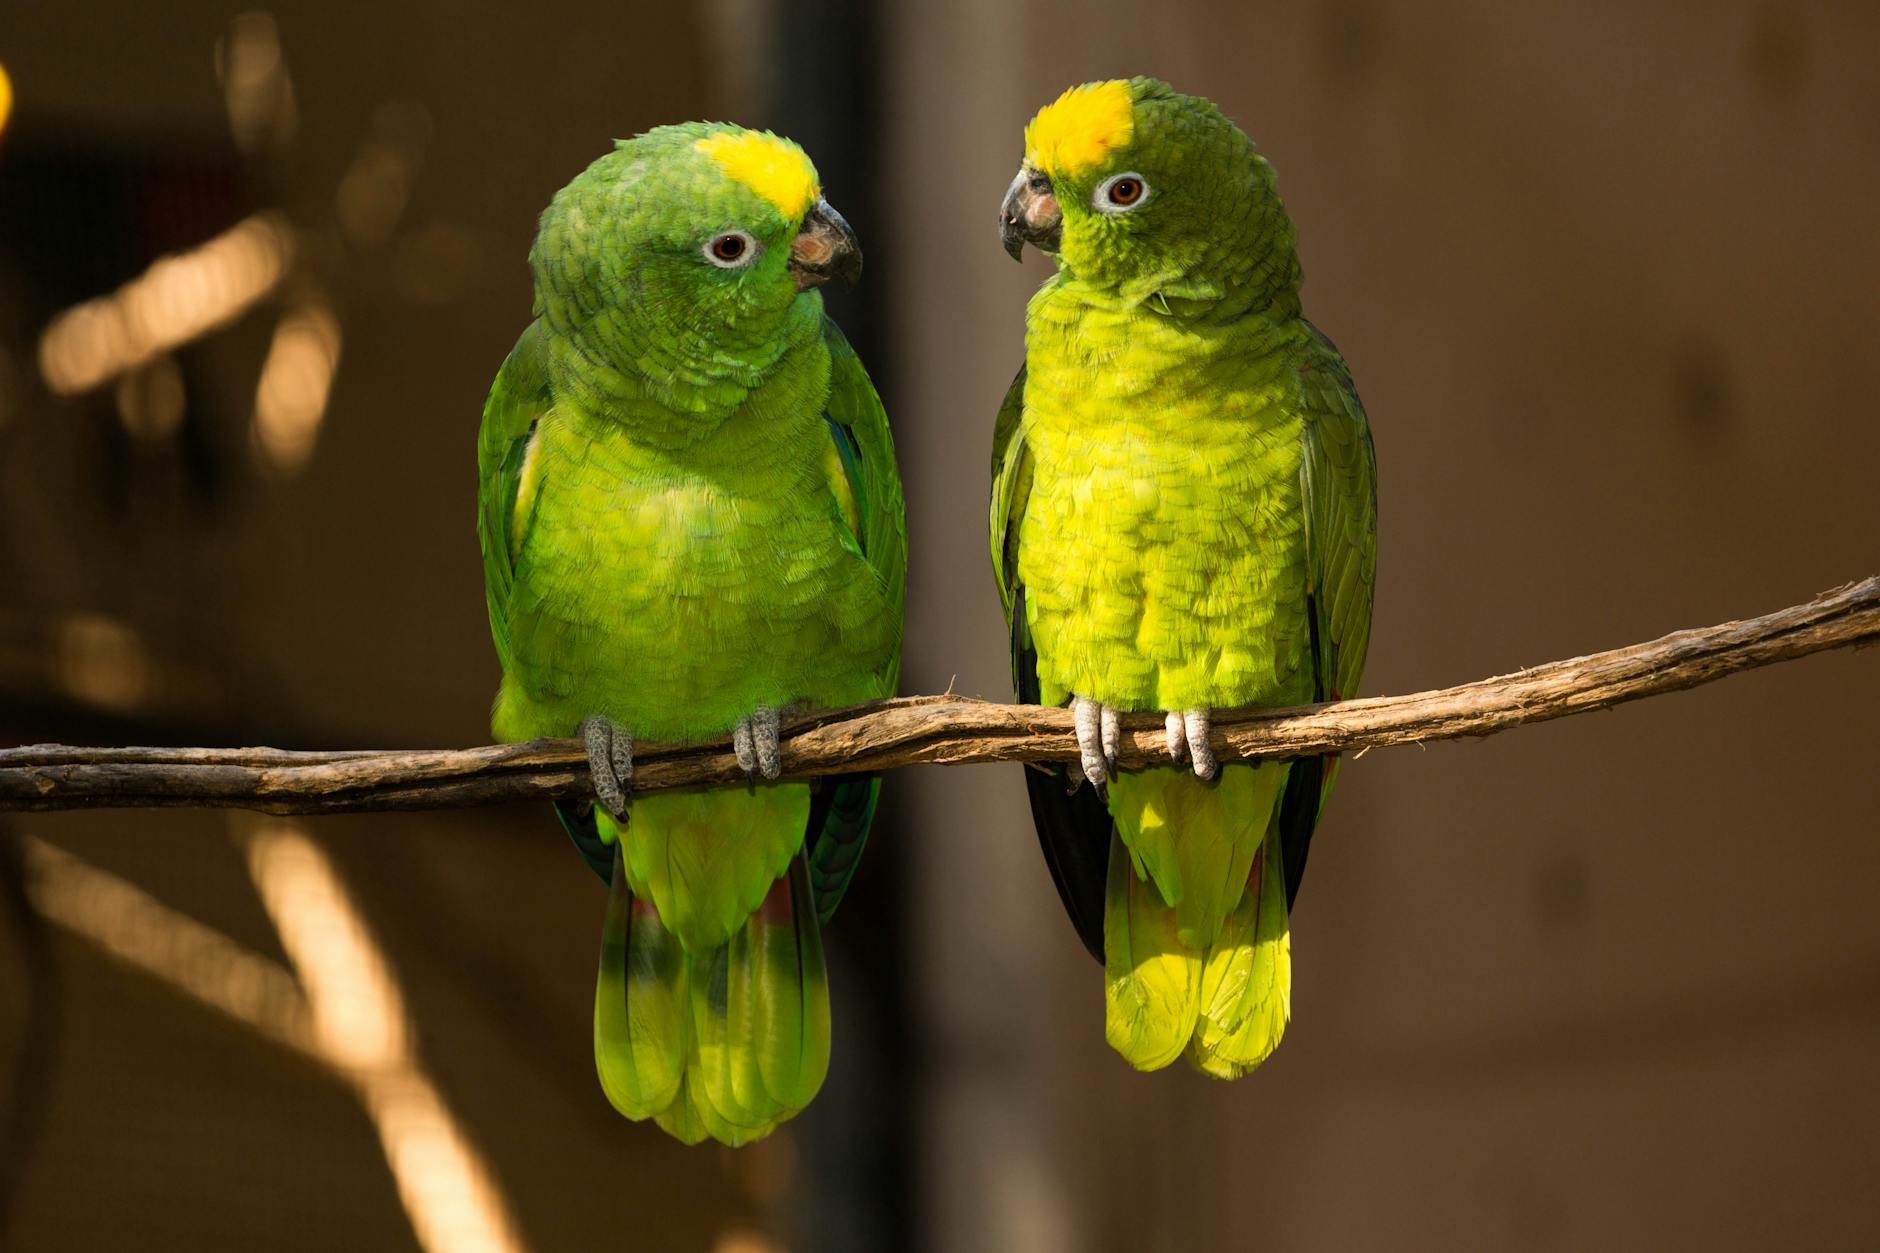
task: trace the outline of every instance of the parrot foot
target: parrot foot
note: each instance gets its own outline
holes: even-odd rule
[[[1185,755],[1191,760],[1195,774],[1202,779],[1213,779],[1218,769],[1216,759],[1208,740],[1210,728],[1210,714],[1205,708],[1185,711],[1168,711],[1165,723],[1167,751],[1170,758],[1179,762]]]
[[[749,775],[760,774],[767,780],[774,780],[780,775],[780,709],[773,707],[760,706],[738,723],[733,734],[734,750],[740,767]]]
[[[596,715],[584,719],[578,730],[584,743],[597,800],[616,818],[624,818],[632,772],[632,738],[619,724],[604,716]]]
[[[1095,788],[1102,789],[1106,785],[1115,765],[1120,734],[1118,709],[1084,696],[1074,696],[1072,703],[1073,718],[1079,745],[1081,766],[1085,777]]]

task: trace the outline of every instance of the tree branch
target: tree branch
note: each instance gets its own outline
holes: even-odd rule
[[[1444,689],[1304,707],[1216,712],[1212,741],[1219,759],[1278,758],[1479,736],[1701,685],[1743,670],[1880,640],[1880,576],[1762,617],[1673,633],[1656,640]],[[463,750],[294,752],[264,748],[78,748],[47,744],[0,750],[0,811],[162,806],[234,807],[284,814],[436,809],[509,801],[586,798],[592,795],[583,753],[575,740],[544,740]],[[1078,760],[1072,718],[1066,709],[999,704],[947,695],[903,698],[795,718],[784,728],[783,773],[796,777],[924,764]],[[744,778],[725,742],[701,746],[636,745],[633,785],[636,790],[741,782]],[[1118,759],[1125,766],[1165,761],[1161,714],[1127,715]]]

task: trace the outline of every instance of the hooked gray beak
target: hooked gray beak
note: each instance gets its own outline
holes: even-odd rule
[[[798,292],[827,283],[831,277],[840,277],[852,287],[859,279],[864,262],[858,239],[846,220],[824,199],[819,199],[808,211],[791,246],[788,268],[793,274]]]
[[[1028,242],[1042,251],[1055,253],[1061,244],[1062,215],[1051,179],[1042,171],[1023,166],[1009,187],[1000,211],[1001,241],[1006,251],[1016,260],[1022,260],[1023,246]]]

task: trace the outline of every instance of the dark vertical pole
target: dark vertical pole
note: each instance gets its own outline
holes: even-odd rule
[[[866,857],[825,938],[831,977],[835,1041],[830,1076],[817,1101],[797,1124],[803,1155],[792,1246],[838,1253],[913,1246],[911,1141],[914,1115],[909,943],[902,926],[908,916],[907,861],[894,779],[888,779]],[[881,182],[877,35],[873,14],[864,0],[792,0],[773,9],[775,62],[768,76],[776,96],[757,123],[797,140],[814,159],[830,202],[850,220],[862,243],[866,271],[858,288],[824,287],[825,306],[864,361],[894,420],[893,364],[885,358],[890,339],[878,329],[903,242],[883,216],[887,201]]]

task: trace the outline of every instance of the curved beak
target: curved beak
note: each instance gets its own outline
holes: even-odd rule
[[[1061,242],[1062,214],[1050,177],[1042,171],[1026,166],[1021,169],[1008,189],[1000,211],[1001,241],[1006,251],[1016,260],[1022,260],[1023,246],[1028,242],[1042,251],[1056,253]]]
[[[791,246],[788,268],[794,276],[798,292],[827,283],[832,277],[840,277],[852,287],[859,279],[863,264],[863,256],[857,237],[845,219],[824,199],[819,199],[808,211]]]

